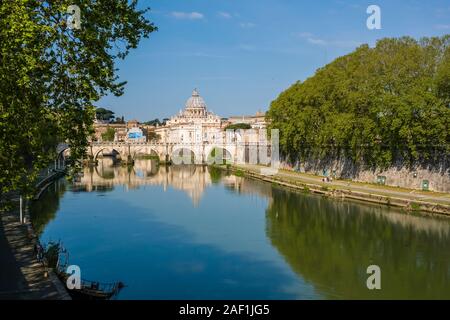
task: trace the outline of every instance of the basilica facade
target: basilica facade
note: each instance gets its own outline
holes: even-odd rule
[[[226,122],[222,121],[220,117],[207,110],[207,106],[204,100],[195,88],[191,96],[187,101],[184,110],[180,110],[179,114],[176,115],[166,122],[165,126],[159,127],[155,129],[155,133],[159,135],[159,142],[170,143],[186,144],[195,143],[214,143],[214,141],[220,137]]]

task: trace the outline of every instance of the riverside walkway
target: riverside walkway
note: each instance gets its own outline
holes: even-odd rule
[[[30,237],[31,226],[29,217],[25,208],[25,213],[26,223],[21,223],[17,207],[15,210],[5,211],[0,211],[0,259],[1,263],[0,268],[0,300],[67,300],[71,298],[60,281],[53,272],[49,272],[47,276],[45,268],[37,259],[34,250],[34,246],[36,239]],[[44,175],[39,179],[42,181],[51,177],[50,175]],[[13,198],[13,202],[18,202],[18,196]]]
[[[445,211],[450,210],[450,194],[427,191],[416,190],[371,184],[367,183],[355,182],[344,180],[334,180],[331,182],[326,182],[322,181],[323,177],[308,174],[285,170],[279,170],[278,173],[272,176],[267,176],[266,180],[272,180],[278,182],[284,182],[295,186],[299,184],[314,188],[315,187],[320,190],[337,190],[350,193],[357,193],[362,195],[361,201],[367,195],[373,197],[379,196],[379,201],[371,201],[374,202],[385,203],[386,201],[395,202],[397,199],[399,206],[405,207],[412,203],[422,203],[430,205],[428,206],[438,205],[442,206]],[[264,178],[260,173],[260,169],[265,167],[257,165],[249,165],[235,165],[234,168],[242,170],[245,172]]]
[[[54,278],[53,274],[47,277],[44,274],[45,270],[42,264],[38,262],[35,256],[33,244],[28,237],[26,225],[20,224],[18,215],[10,212],[2,212],[0,227],[0,259],[2,262],[1,266],[0,285],[0,299],[14,300],[45,299],[64,299],[65,296],[63,291],[57,287],[59,280]]]

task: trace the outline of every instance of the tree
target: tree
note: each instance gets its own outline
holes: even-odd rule
[[[124,116],[120,117],[116,117],[116,118],[113,122],[113,123],[120,124],[125,124]]]
[[[96,118],[99,120],[106,121],[110,122],[113,118],[114,120],[114,114],[116,114],[112,111],[104,108],[97,108],[96,111]]]
[[[270,128],[280,129],[280,151],[287,158],[292,160],[313,158],[317,159],[345,157],[352,159],[354,163],[378,167],[386,167],[399,160],[406,164],[412,164],[418,161],[436,161],[449,154],[450,148],[449,122],[450,118],[450,105],[448,85],[450,77],[450,56],[449,52],[450,34],[439,38],[424,38],[418,41],[408,37],[396,39],[381,39],[374,48],[363,45],[350,54],[339,58],[326,66],[317,70],[314,76],[302,82],[297,82],[284,92],[271,104],[268,116],[271,123]]]
[[[225,127],[225,130],[232,130],[245,129],[243,130],[251,129],[251,125],[247,123],[238,123],[234,124],[231,124]]]
[[[148,141],[159,141],[161,138],[161,136],[154,131],[148,131],[147,137],[148,139]]]
[[[107,129],[101,136],[103,141],[114,141],[115,135],[115,130],[112,128],[111,127],[107,127]]]
[[[160,126],[161,124],[160,120],[157,117],[156,119],[145,122],[143,123],[146,125],[156,126]]]
[[[94,103],[107,94],[122,95],[125,82],[119,82],[116,73],[115,61],[126,57],[130,50],[137,47],[141,39],[157,29],[145,17],[146,9],[138,9],[138,0],[77,0],[81,15],[81,29],[69,29],[67,8],[73,4],[72,0],[47,1],[43,0],[17,0],[13,1],[2,1],[0,5],[0,173],[0,193],[2,197],[10,191],[17,190],[23,193],[29,192],[39,171],[47,166],[55,157],[55,149],[58,142],[65,141],[71,145],[71,158],[78,159],[84,157],[87,144],[87,138],[92,132],[92,123],[95,113]]]

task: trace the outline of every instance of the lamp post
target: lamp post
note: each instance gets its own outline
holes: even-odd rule
[[[21,195],[20,194],[19,202],[20,220],[20,224],[24,223],[23,222],[23,199]]]

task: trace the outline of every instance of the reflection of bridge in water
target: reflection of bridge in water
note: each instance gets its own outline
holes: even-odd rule
[[[185,191],[196,205],[199,201],[206,188],[214,183],[214,175],[210,172],[212,169],[206,166],[184,165],[160,166],[157,160],[141,159],[136,159],[133,167],[119,166],[115,166],[112,158],[103,157],[98,159],[98,165],[95,167],[84,167],[83,174],[79,181],[74,183],[75,188],[79,188],[89,192],[97,190],[104,190],[111,189],[115,186],[124,186],[128,189],[133,189],[148,185],[162,186],[164,190],[171,187],[175,189]],[[227,176],[223,175],[220,180],[229,187],[239,192],[246,193],[256,193],[270,198],[271,194],[271,186],[263,183],[257,184],[261,187],[255,189],[255,182],[249,186],[249,182],[242,178],[233,175]]]

